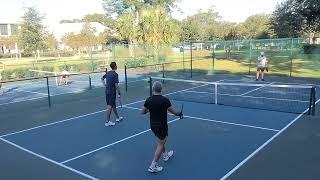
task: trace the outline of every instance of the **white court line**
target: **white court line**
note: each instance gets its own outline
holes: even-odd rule
[[[151,131],[151,129],[147,129],[147,130],[141,132],[128,137],[122,139],[107,145],[96,149],[91,151],[75,157],[69,159],[62,162],[60,163],[63,164],[64,164],[77,159],[88,155],[98,151],[109,147],[117,144],[130,139],[145,133]],[[170,123],[180,120],[180,118],[176,118],[176,119],[170,121],[167,123]]]
[[[183,116],[187,118],[202,120],[203,121],[214,122],[219,123],[232,125],[236,126],[240,126],[245,127],[257,129],[265,130],[277,132],[281,130],[279,130],[270,128],[266,128],[258,126],[247,125],[245,124],[234,123],[223,121],[209,119],[196,117],[188,116]]]
[[[262,99],[274,100],[283,101],[289,101],[296,102],[309,103],[309,101],[296,100],[292,99],[275,98],[262,97],[258,96],[251,96],[237,95],[227,94],[221,93],[217,93],[218,95],[229,96],[239,97],[240,96],[244,98]],[[186,92],[194,93],[205,94],[210,94],[214,95],[214,93],[209,92],[193,91],[183,91]]]
[[[7,92],[11,90],[12,91],[26,92],[31,93],[43,95],[47,95],[47,93],[43,93],[32,91],[23,90],[17,89],[7,89],[8,91]],[[4,89],[6,89],[5,87]]]
[[[0,106],[3,105],[13,104],[16,103],[30,101],[40,99],[47,98],[47,94],[43,94],[46,96],[37,97],[28,99],[26,99],[15,101],[5,103],[1,103]],[[54,97],[59,95],[63,95],[77,93],[85,91],[85,89],[80,89],[76,91],[75,91],[60,93],[56,94],[52,93],[50,96],[50,97]]]
[[[16,144],[12,142],[2,138],[0,138],[0,140],[15,147],[19,149],[35,156],[42,159],[52,163],[61,167],[69,170],[86,178],[93,180],[97,180],[98,179],[94,177],[77,170],[65,165],[61,163],[59,163],[53,160],[36,153],[31,151]]]
[[[258,90],[268,86],[269,85],[273,84],[274,83],[271,83],[267,84],[258,88],[256,88],[252,90],[242,94],[239,96],[243,96],[250,93]]]
[[[273,140],[277,137],[287,129],[294,123],[304,114],[310,109],[308,107],[304,112],[299,115],[291,122],[277,133],[273,136],[267,141],[258,148],[246,158],[242,161],[236,166],[220,179],[221,180],[225,180],[232,174],[237,170],[244,164],[248,161],[260,151],[266,146]],[[320,100],[320,99],[315,103],[317,104]]]
[[[267,128],[256,126],[248,125],[244,124],[234,123],[223,121],[216,120],[203,118],[196,117],[184,115],[185,118],[196,119],[204,121],[214,122],[218,123],[231,125],[245,127],[258,129],[272,131],[277,132],[280,130],[275,129]],[[141,110],[141,109],[133,107],[126,106],[122,106],[125,108],[137,110]],[[173,114],[169,113],[167,114],[170,115],[174,116]]]
[[[88,116],[99,113],[103,112],[106,110],[102,110],[100,111],[99,111],[91,113],[78,116],[74,117],[59,121],[43,125],[34,127],[32,128],[30,128],[23,130],[11,133],[6,134],[1,136],[0,137],[1,138],[8,136],[9,136],[20,133],[36,129],[52,125],[57,124],[64,122],[65,122],[76,119]]]

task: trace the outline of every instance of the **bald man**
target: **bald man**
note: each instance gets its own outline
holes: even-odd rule
[[[167,139],[168,133],[167,115],[167,111],[168,111],[175,115],[180,117],[182,119],[183,115],[182,112],[178,112],[171,104],[170,100],[165,97],[161,95],[162,89],[162,84],[158,81],[154,83],[152,88],[153,90],[153,95],[146,100],[142,109],[142,114],[146,114],[146,113],[150,112],[150,126],[152,131],[156,137],[157,143],[157,147],[152,161],[150,167],[149,165],[148,171],[154,173],[161,171],[164,168],[158,165],[158,161],[162,155],[164,161],[168,161],[173,154],[172,150],[166,152],[165,144]]]

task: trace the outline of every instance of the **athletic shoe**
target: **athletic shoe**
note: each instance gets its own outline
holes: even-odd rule
[[[261,79],[261,81],[266,81],[263,79]]]
[[[123,117],[120,116],[119,118],[116,118],[116,122],[121,122],[119,121],[123,120]]]
[[[151,165],[148,169],[148,171],[152,173],[156,173],[162,171],[163,169],[163,167],[161,166],[155,165],[152,167]]]
[[[258,79],[255,80],[258,81]]]
[[[107,126],[114,126],[116,124],[114,122],[108,121],[110,122],[107,122],[106,121],[105,126],[109,127]]]
[[[171,150],[165,154],[163,154],[163,159],[164,161],[168,161],[173,155],[173,150]]]

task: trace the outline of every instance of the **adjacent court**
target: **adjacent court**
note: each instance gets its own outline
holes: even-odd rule
[[[152,174],[147,171],[155,146],[155,140],[149,128],[149,115],[142,115],[139,111],[143,105],[143,100],[126,104],[119,108],[120,113],[125,119],[112,127],[104,127],[106,111],[100,111],[60,121],[53,123],[0,136],[1,140],[53,163],[63,167],[86,178],[93,179],[171,179],[225,179],[241,165],[272,140],[304,114],[308,113],[310,96],[312,98],[312,86],[288,86],[270,82],[266,83],[250,83],[245,85],[225,80],[211,83],[196,81],[184,81],[173,79],[157,79],[163,82],[165,88],[164,92],[171,100],[174,106],[178,109],[184,104],[184,120],[168,114],[169,128],[169,137],[167,147],[175,152],[173,158],[167,162],[160,162],[164,167],[164,171],[157,174]],[[236,101],[242,101],[245,107],[239,106]],[[259,106],[263,102],[266,106]],[[271,103],[269,107],[266,102]],[[174,80],[174,84],[169,83]],[[279,88],[284,88],[279,92]],[[35,168],[40,168],[35,164]],[[220,85],[225,87],[219,88]],[[254,99],[254,103],[250,99]]]

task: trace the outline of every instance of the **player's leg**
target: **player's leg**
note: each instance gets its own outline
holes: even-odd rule
[[[258,66],[256,73],[256,82],[259,78],[260,72],[260,68]]]
[[[266,69],[262,68],[261,71],[261,80],[264,81],[264,70]]]
[[[106,110],[106,121],[105,126],[112,126],[116,124],[114,122],[110,121],[111,119],[112,108],[111,97],[110,95],[106,94],[107,109]]]
[[[114,95],[113,97],[112,95],[111,102],[112,109],[116,117],[116,121],[118,122],[122,120],[124,118],[120,116],[119,116],[116,105],[116,96]]]
[[[157,137],[157,146],[156,150],[154,154],[153,160],[152,160],[151,164],[148,169],[149,172],[157,172],[162,171],[163,167],[159,166],[158,164],[159,158],[160,160],[161,155],[164,151],[164,145],[166,140],[166,136],[164,139],[159,139],[161,138]],[[159,136],[159,132],[155,132],[156,136]],[[159,131],[158,127],[157,129],[156,127],[156,131]]]

